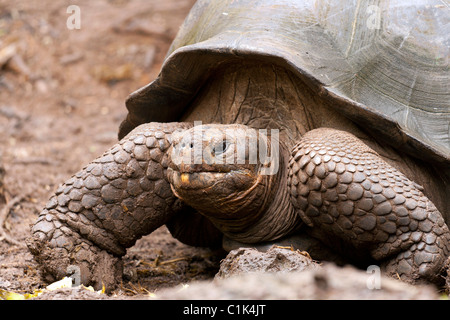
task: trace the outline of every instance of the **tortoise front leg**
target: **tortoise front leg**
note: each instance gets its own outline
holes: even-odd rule
[[[334,239],[336,247],[339,242],[351,245],[346,247],[347,255],[357,257],[365,254],[378,261],[389,275],[398,276],[410,282],[423,279],[435,282],[441,279],[440,274],[450,251],[450,232],[441,215],[434,205],[421,191],[421,187],[411,181],[395,168],[386,163],[378,154],[354,136],[348,133],[332,129],[320,128],[307,133],[293,149],[290,164],[289,182],[292,200],[303,220],[310,228],[312,234],[324,240]]]
[[[81,283],[99,288],[104,284],[108,291],[113,288],[123,272],[121,258],[126,252],[126,248],[130,247],[142,236],[150,233],[167,222],[180,207],[180,202],[173,194],[166,178],[166,169],[168,165],[167,152],[171,143],[171,133],[178,129],[187,129],[192,125],[185,123],[149,123],[137,127],[117,144],[60,186],[48,203],[31,229],[32,235],[27,241],[28,246],[48,280],[60,279],[74,271],[80,270]]]

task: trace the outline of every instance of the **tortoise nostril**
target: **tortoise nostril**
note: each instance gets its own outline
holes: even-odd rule
[[[191,148],[191,150],[194,146],[193,143],[187,143],[183,142],[179,144],[179,147],[182,149],[187,148]]]

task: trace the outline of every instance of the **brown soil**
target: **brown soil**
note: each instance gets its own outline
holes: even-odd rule
[[[41,282],[36,264],[25,246],[30,227],[51,195],[61,183],[116,142],[118,126],[127,113],[124,103],[128,94],[156,78],[169,46],[195,0],[134,0],[128,1],[116,0],[76,1],[81,10],[81,30],[68,30],[66,23],[71,14],[66,12],[69,2],[53,1],[17,1],[0,1],[0,129],[0,162],[4,169],[3,187],[1,183],[3,173],[0,169],[0,212],[4,212],[5,221],[0,218],[4,232],[0,236],[0,289],[22,293],[29,293],[48,284]],[[119,297],[126,297],[155,291],[194,280],[212,278],[217,271],[222,252],[217,253],[186,246],[173,239],[164,227],[139,240],[124,258],[125,266],[122,287],[114,293]]]

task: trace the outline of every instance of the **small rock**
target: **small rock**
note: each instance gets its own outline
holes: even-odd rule
[[[307,253],[302,252],[298,250],[295,251],[284,247],[273,246],[265,252],[259,251],[253,248],[243,248],[232,250],[222,262],[216,278],[226,278],[240,274],[260,272],[262,273],[273,272],[282,273],[296,271],[301,271],[320,268],[320,265],[309,257]]]

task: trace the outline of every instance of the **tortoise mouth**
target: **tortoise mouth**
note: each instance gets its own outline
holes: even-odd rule
[[[179,173],[181,174],[210,173],[228,173],[235,170],[236,169],[229,165],[219,165],[215,164],[213,165],[209,165],[204,163],[200,164],[183,164],[185,163],[178,165],[170,165],[170,168],[177,172],[181,172]]]
[[[227,173],[210,171],[202,172],[198,171],[194,172],[183,172],[172,170],[168,174],[169,180],[172,186],[176,189],[183,189],[187,190],[194,189],[203,189],[211,187],[216,183],[224,178]]]
[[[217,185],[226,183],[239,177],[245,177],[250,178],[254,176],[249,169],[243,169],[211,170],[201,169],[177,170],[169,167],[167,174],[170,183],[175,190],[197,190],[210,189]]]

